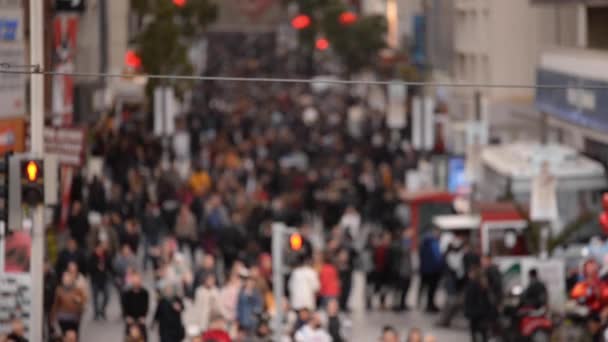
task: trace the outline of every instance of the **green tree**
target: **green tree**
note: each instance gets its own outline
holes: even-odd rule
[[[182,6],[176,6],[171,0],[131,0],[131,8],[142,25],[142,29],[135,37],[133,43],[136,50],[141,59],[143,69],[147,74],[189,75],[194,71],[188,56],[188,50],[191,45],[201,38],[207,28],[217,17],[217,6],[210,0],[189,0]],[[170,80],[148,79],[147,92],[150,96],[154,88],[161,84],[168,85],[174,87],[176,94],[180,97],[193,83],[187,80]]]
[[[385,17],[377,15],[361,16],[354,23],[347,25],[341,24],[339,19],[341,14],[349,10],[342,0],[291,0],[297,2],[300,14],[306,14],[312,18],[311,26],[299,32],[300,48],[305,55],[311,56],[315,48],[315,41],[318,36],[323,36],[330,41],[332,50],[341,61],[349,75],[373,63],[379,51],[386,46],[385,37],[387,30]]]

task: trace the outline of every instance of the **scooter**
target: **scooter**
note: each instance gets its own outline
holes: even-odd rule
[[[520,302],[520,296],[523,291],[520,286],[515,286],[510,290],[506,299],[501,320],[504,332],[503,339],[506,342],[516,341],[543,342],[550,342],[553,328],[553,323],[548,314],[548,310],[546,306],[537,308],[522,306]]]

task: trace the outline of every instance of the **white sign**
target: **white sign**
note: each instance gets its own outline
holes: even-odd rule
[[[424,98],[414,97],[412,103],[412,143],[415,149],[420,150],[432,150],[435,142],[435,112],[434,114],[435,103],[434,99],[427,97]]]
[[[20,318],[28,332],[30,327],[31,287],[31,276],[28,274],[8,274],[0,273],[0,335],[10,332],[12,319]]]
[[[406,109],[406,103],[407,89],[406,85],[400,82],[395,81],[388,85],[389,102],[387,114],[387,126],[392,129],[401,129],[405,128],[407,124]]]
[[[175,119],[179,112],[179,104],[174,92],[173,88],[167,87],[157,87],[154,91],[154,133],[159,136],[168,135],[173,135],[175,132]]]
[[[25,104],[26,82],[26,78],[24,74],[0,73],[0,117],[5,117],[20,116],[25,114]],[[11,65],[22,66],[25,64],[25,60],[24,47],[22,43],[10,43],[0,42],[0,62]]]

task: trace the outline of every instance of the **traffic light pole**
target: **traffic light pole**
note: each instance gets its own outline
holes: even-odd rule
[[[31,73],[30,86],[31,109],[30,126],[31,152],[42,156],[44,152],[44,76],[40,73],[44,68],[44,25],[43,0],[29,0],[30,50],[31,65],[36,67],[37,72]],[[33,206],[32,225],[32,245],[30,265],[31,282],[31,295],[30,332],[29,341],[43,341],[43,306],[44,272],[43,268],[44,258],[44,205]]]
[[[287,232],[287,227],[282,223],[272,223],[272,256],[273,266],[272,270],[273,278],[273,290],[275,305],[275,312],[273,328],[274,341],[281,341],[283,334],[283,324],[284,318],[283,305],[283,296],[285,292],[284,287],[283,256],[283,251],[285,239],[285,235]]]

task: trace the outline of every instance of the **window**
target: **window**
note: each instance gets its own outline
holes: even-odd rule
[[[587,21],[588,43],[588,47],[592,49],[597,49],[608,50],[608,25],[605,24],[608,23],[608,7],[589,7],[587,10]]]

